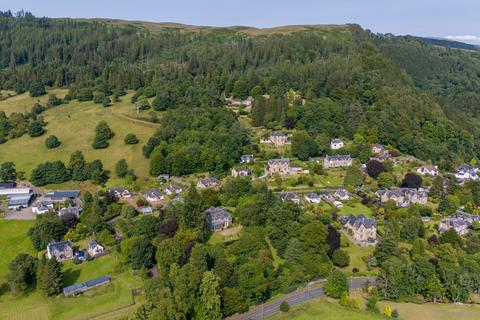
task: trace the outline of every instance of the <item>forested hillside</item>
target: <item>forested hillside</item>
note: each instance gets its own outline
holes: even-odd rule
[[[479,53],[439,48],[410,39],[375,36],[355,25],[331,28],[312,28],[298,32],[257,36],[248,36],[236,29],[214,29],[191,31],[179,29],[163,30],[153,33],[136,25],[114,25],[98,22],[36,18],[27,13],[15,16],[6,11],[0,18],[0,79],[3,89],[13,89],[18,92],[46,87],[67,87],[71,90],[66,99],[91,99],[100,92],[102,97],[128,89],[138,90],[133,99],[154,98],[152,105],[155,110],[188,109],[223,106],[223,97],[247,98],[250,94],[257,99],[252,111],[254,125],[305,129],[314,138],[323,135],[328,137],[343,136],[352,140],[354,136],[365,142],[386,144],[422,159],[435,161],[445,168],[478,157],[479,149],[475,142],[478,133],[476,117],[480,100]],[[188,134],[181,138],[165,135],[165,127],[151,139],[145,150],[146,157],[163,141],[182,140],[181,145],[203,141]],[[241,149],[224,148],[230,155],[219,154],[217,160],[212,160],[188,171],[227,167]],[[287,92],[294,91],[307,103],[286,103]],[[175,148],[164,149],[162,158],[179,151]],[[7,137],[10,126],[4,124],[0,134]],[[262,102],[262,95],[269,97],[267,102]],[[240,136],[231,143],[244,140]]]

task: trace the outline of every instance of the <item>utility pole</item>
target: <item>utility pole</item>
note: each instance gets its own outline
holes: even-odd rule
[[[264,319],[264,302],[262,298],[262,320]]]

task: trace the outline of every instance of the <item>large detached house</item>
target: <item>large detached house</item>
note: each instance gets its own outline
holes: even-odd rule
[[[127,199],[132,197],[131,193],[126,188],[121,187],[117,188],[112,188],[107,191],[117,199]]]
[[[344,147],[344,144],[342,140],[337,138],[332,140],[331,139],[330,147],[332,150],[336,150],[340,149]]]
[[[221,184],[220,180],[219,180],[215,178],[208,178],[204,179],[200,179],[197,183],[196,187],[200,189],[213,188],[218,188],[220,185]]]
[[[413,188],[398,188],[396,189],[392,189],[378,190],[376,193],[377,197],[379,198],[381,202],[386,202],[390,200],[394,201],[398,207],[406,207],[412,204],[420,204],[424,205],[427,204],[428,197],[427,192],[422,190],[418,190]]]
[[[347,155],[327,156],[324,159],[323,164],[323,168],[327,168],[348,167],[352,165],[352,158],[348,155]]]
[[[52,201],[44,200],[45,201],[40,201],[33,204],[32,207],[32,212],[38,214],[45,214],[50,212],[54,210],[54,206]]]
[[[290,159],[286,158],[282,158],[284,159],[272,159],[268,160],[267,165],[267,170],[269,175],[279,174],[281,175],[285,175],[290,174]]]
[[[277,146],[282,146],[286,144],[290,144],[290,137],[287,135],[282,133],[276,132],[274,133],[272,133],[267,139],[263,139],[259,142],[264,143],[272,143],[276,145]]]
[[[240,162],[243,163],[253,163],[254,161],[254,156],[252,155],[242,155],[240,159]]]
[[[383,156],[388,154],[388,150],[381,144],[373,144],[371,148],[372,155],[373,154],[379,156]]]
[[[160,191],[158,189],[152,188],[151,190],[139,192],[150,204],[154,203],[158,203],[161,200],[165,198],[164,194]]]
[[[439,173],[438,166],[429,165],[425,165],[417,169],[417,173],[421,174],[422,175],[434,176],[438,176]]]
[[[459,235],[463,235],[467,234],[469,229],[474,221],[480,222],[480,216],[467,213],[459,210],[444,220],[442,220],[439,226],[439,233],[443,233],[450,229],[454,229]]]
[[[248,176],[252,176],[252,170],[248,168],[239,167],[231,169],[231,173],[232,177],[239,177]]]
[[[181,187],[171,184],[170,183],[164,191],[167,195],[176,195],[180,194],[183,190]]]
[[[358,244],[363,245],[375,244],[377,235],[376,230],[376,226],[375,219],[366,217],[362,214],[358,216],[351,215],[347,217],[342,217],[342,224],[343,228],[347,231]]]
[[[217,207],[210,207],[210,208],[206,210],[205,215],[206,220],[210,230],[215,231],[220,231],[226,228],[231,225],[232,221],[232,217],[231,216],[225,209]]]
[[[55,241],[48,243],[47,248],[47,252],[46,254],[49,259],[51,259],[54,257],[59,261],[65,260],[68,259],[72,259],[74,255],[72,244],[68,239],[67,241],[65,241],[55,242]]]
[[[62,208],[58,211],[58,215],[61,217],[67,214],[72,214],[76,216],[78,218],[83,210],[81,207],[75,206],[70,206],[68,207]]]
[[[88,254],[92,257],[95,257],[103,254],[105,250],[105,247],[100,244],[95,240],[93,240],[89,242],[87,250]]]
[[[317,204],[321,202],[321,198],[319,194],[315,193],[308,193],[305,197],[305,199],[307,202]]]
[[[290,201],[296,204],[299,204],[300,202],[300,198],[296,193],[289,191],[285,192],[282,192],[280,196],[280,198],[283,202]]]
[[[455,175],[455,176],[458,182],[462,183],[462,182],[471,180],[475,181],[479,179],[478,172],[480,167],[463,164],[465,165],[460,165]]]

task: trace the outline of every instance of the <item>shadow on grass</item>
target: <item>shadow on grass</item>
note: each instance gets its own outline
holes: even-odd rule
[[[64,286],[67,286],[75,284],[81,273],[81,272],[82,271],[78,270],[67,269],[63,274],[63,282]]]

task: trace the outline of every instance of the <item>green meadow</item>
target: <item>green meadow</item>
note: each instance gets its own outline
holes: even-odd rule
[[[19,138],[10,140],[1,145],[0,162],[13,161],[16,165],[18,170],[26,172],[27,177],[39,163],[56,160],[68,161],[71,153],[76,150],[82,150],[88,162],[99,158],[108,170],[113,171],[116,162],[121,159],[125,159],[138,176],[148,176],[149,163],[142,153],[142,147],[156,129],[157,125],[144,120],[148,115],[149,110],[136,115],[135,107],[130,101],[132,93],[129,93],[118,102],[107,108],[92,102],[83,102],[73,101],[45,111],[42,115],[47,123],[45,128],[47,132],[40,137],[32,138],[26,134]],[[46,105],[47,95],[37,98],[32,98],[26,93],[21,95],[11,97],[0,102],[0,111],[4,111],[8,114],[15,112],[25,112],[30,111],[33,105],[37,100]],[[109,142],[110,146],[106,149],[94,150],[91,145],[95,134],[94,129],[101,120],[105,120],[116,134]],[[60,147],[55,149],[48,149],[45,145],[45,139],[52,134],[57,136],[62,143]],[[136,145],[126,145],[123,140],[127,133],[135,133],[141,142]],[[52,91],[62,98],[66,90],[57,89]]]

